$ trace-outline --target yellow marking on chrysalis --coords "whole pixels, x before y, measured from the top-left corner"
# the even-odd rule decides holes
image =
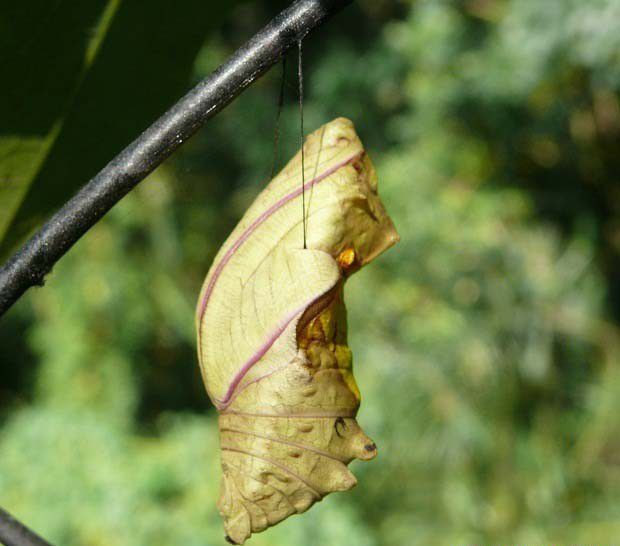
[[[354,248],[347,248],[340,253],[337,258],[337,261],[340,268],[345,270],[349,268],[354,262],[356,257]]]
[[[327,493],[348,490],[357,482],[346,465],[353,458],[368,460],[376,455],[376,446],[354,420],[361,398],[352,373],[352,355],[347,343],[346,311],[343,299],[343,287],[349,276],[398,241],[398,235],[378,195],[376,173],[350,121],[339,118],[306,137],[304,159],[310,169],[306,172],[299,152],[258,196],[220,250],[203,285],[197,308],[198,347],[203,375],[208,393],[214,400],[230,397],[219,409],[223,478],[218,505],[229,541],[240,545],[251,535],[307,509]],[[313,225],[305,249],[300,249],[300,230],[308,217]],[[304,193],[301,187],[305,179],[305,214],[300,216]]]

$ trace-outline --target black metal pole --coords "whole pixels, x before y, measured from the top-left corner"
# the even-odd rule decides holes
[[[7,546],[51,546],[51,545],[25,526],[0,507],[0,544]]]
[[[59,259],[99,220],[124,196],[159,165],[210,118],[214,116],[277,61],[283,53],[336,12],[352,2],[352,0],[297,0],[284,10],[235,53],[232,57],[190,91],[109,163],[57,212],[50,219],[0,270],[0,317],[4,314],[30,286],[43,284],[45,276]]]

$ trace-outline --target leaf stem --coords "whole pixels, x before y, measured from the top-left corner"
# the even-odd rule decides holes
[[[167,158],[208,120],[214,116],[280,59],[285,52],[312,30],[324,23],[329,17],[349,4],[353,0],[296,0],[239,49],[221,66],[191,90],[113,159],[52,217],[0,270],[0,317],[32,286],[43,285],[45,277],[60,258],[123,197]]]

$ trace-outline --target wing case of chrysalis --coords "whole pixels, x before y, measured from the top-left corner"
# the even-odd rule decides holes
[[[376,173],[349,119],[338,118],[309,135],[304,145],[305,170],[302,190],[301,150],[257,197],[218,253],[201,289],[196,316],[199,361],[207,393],[219,412],[222,473],[221,496],[218,504],[229,543],[242,544],[253,532],[259,532],[296,513],[302,513],[328,493],[351,489],[357,481],[346,466],[354,459],[371,460],[376,454],[376,446],[363,432],[355,418],[361,399],[352,371],[352,357],[347,341],[343,288],[346,278],[398,241],[398,235],[378,196]],[[306,249],[303,245],[302,191],[305,195]]]

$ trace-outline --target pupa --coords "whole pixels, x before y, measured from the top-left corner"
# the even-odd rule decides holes
[[[346,278],[400,240],[398,234],[379,197],[376,172],[350,120],[337,118],[309,135],[304,144],[303,178],[301,149],[257,197],[218,252],[204,282],[198,301],[196,316],[198,355],[206,391],[219,413],[222,476],[219,508],[229,542],[237,544],[294,514],[302,513],[331,492],[348,490],[357,483],[347,466],[353,459],[369,460],[376,456],[377,449],[355,420],[361,398],[352,371],[352,355],[348,346],[343,291]]]

